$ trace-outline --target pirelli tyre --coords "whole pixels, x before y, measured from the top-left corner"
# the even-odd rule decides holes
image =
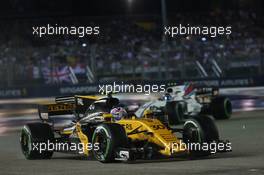
[[[210,106],[212,116],[216,119],[229,119],[231,117],[232,113],[232,104],[230,100],[226,97],[220,97],[222,96],[214,98],[213,98],[211,103]]]
[[[167,102],[166,105],[165,109],[168,116],[168,121],[169,125],[176,125],[182,123],[184,118],[184,109],[183,105],[179,102],[175,101],[170,101],[172,102]]]
[[[93,154],[96,159],[101,162],[104,163],[114,162],[115,160],[116,154],[116,150],[119,148],[126,148],[128,143],[128,138],[125,131],[124,127],[118,124],[114,123],[105,123],[96,127],[95,131],[94,131],[92,139],[92,143],[93,145],[98,144],[99,149],[93,149]]]
[[[53,154],[53,150],[48,150],[48,142],[52,143],[54,140],[54,134],[50,126],[50,125],[43,123],[32,123],[25,125],[22,129],[20,139],[20,143],[22,151],[26,159],[47,159],[51,158]],[[42,144],[42,146],[39,145]],[[40,149],[41,146],[41,151]]]
[[[204,115],[205,116],[197,116],[192,118],[185,121],[183,129],[183,142],[189,145],[189,146],[191,149],[189,150],[192,157],[206,156],[211,154],[211,150],[205,150],[201,149],[205,146],[208,146],[209,144],[215,142],[216,144],[219,140],[219,134],[218,129],[212,117]],[[196,144],[200,146],[195,147],[190,147],[191,144]]]

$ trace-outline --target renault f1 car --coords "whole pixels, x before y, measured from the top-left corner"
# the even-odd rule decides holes
[[[182,85],[170,87],[166,88],[166,94],[162,98],[148,102],[138,108],[135,114],[139,118],[143,116],[146,111],[149,110],[154,111],[158,117],[161,115],[161,120],[167,120],[162,116],[166,115],[169,116],[169,120],[167,122],[174,125],[184,122],[184,119],[194,116],[201,115],[210,115],[217,119],[227,119],[231,117],[232,111],[232,106],[231,102],[227,97],[219,95],[219,90],[215,88],[194,88],[193,84],[188,84],[186,85]]]
[[[50,159],[55,151],[80,154],[87,156],[92,156],[102,163],[117,161],[131,161],[140,159],[170,158],[184,155],[188,156],[207,156],[213,153],[223,151],[231,151],[230,142],[224,142],[220,140],[218,131],[213,119],[209,116],[195,117],[186,121],[182,128],[169,128],[160,121],[149,116],[138,118],[134,116],[128,116],[116,121],[110,111],[112,108],[120,104],[119,100],[113,97],[99,98],[91,96],[74,96],[70,97],[62,97],[56,98],[55,103],[42,105],[39,106],[39,116],[42,122],[36,123],[29,123],[24,126],[21,133],[20,141],[22,152],[27,159]],[[222,148],[216,147],[213,152],[209,149],[191,149],[185,146],[180,145],[190,143],[208,145],[222,144]],[[71,123],[69,123],[64,126],[57,124],[55,117],[70,118]],[[80,147],[72,145],[81,145]],[[78,150],[71,148],[79,148]]]

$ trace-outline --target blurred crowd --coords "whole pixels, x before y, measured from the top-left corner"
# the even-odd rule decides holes
[[[214,59],[218,61],[220,65],[225,65],[229,61],[234,61],[239,60],[250,61],[259,60],[263,55],[264,34],[263,25],[263,16],[258,16],[253,12],[228,12],[215,11],[210,13],[202,14],[185,13],[169,15],[168,19],[169,25],[184,24],[210,26],[232,26],[232,34],[229,36],[223,36],[212,38],[205,36],[181,36],[171,39],[169,37],[165,45],[162,41],[162,34],[163,32],[159,18],[150,20],[138,19],[129,20],[120,18],[115,20],[95,19],[91,22],[87,22],[86,25],[96,25],[100,26],[100,33],[99,37],[80,38],[67,36],[40,38],[33,37],[31,28],[35,21],[16,20],[11,22],[1,22],[0,67],[1,84],[6,81],[9,85],[16,84],[30,83],[41,84],[47,84],[74,83],[73,79],[77,77],[78,83],[88,82],[89,74],[94,74],[90,76],[98,80],[104,76],[119,76],[125,73],[134,72],[139,73],[148,70],[159,71],[163,66],[166,70],[173,69],[178,69],[179,65],[197,60],[206,65],[210,59]],[[83,17],[77,20],[83,25],[83,21],[91,21]],[[73,18],[71,19],[65,19],[61,22],[73,21],[77,19]],[[59,22],[46,20],[49,22]]]

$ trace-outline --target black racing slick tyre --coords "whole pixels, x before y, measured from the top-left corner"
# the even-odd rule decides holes
[[[231,117],[232,113],[232,104],[230,100],[226,97],[217,97],[213,99],[212,98],[212,102],[210,106],[211,110],[211,112],[214,118],[217,119],[229,119]]]
[[[178,102],[174,101],[170,102],[168,102],[166,103],[166,107],[165,107],[168,117],[168,121],[169,125],[176,125],[182,123],[184,118],[184,109],[182,104]]]
[[[210,116],[205,115],[203,116],[198,116],[194,118],[198,121],[198,122],[202,128],[202,129],[204,133],[204,139],[203,141],[208,143],[212,142],[216,142],[219,141],[219,132],[215,122],[214,118],[213,118]]]
[[[26,159],[49,159],[51,158],[53,154],[53,150],[48,150],[48,142],[52,143],[54,140],[54,134],[50,126],[50,125],[43,123],[32,123],[25,125],[22,129],[20,139],[20,143],[22,151]]]
[[[202,156],[206,156],[211,154],[210,150],[204,150],[200,149],[205,144],[209,144],[215,142],[216,144],[219,140],[219,133],[216,125],[213,118],[205,115],[206,116],[198,116],[191,119],[186,120],[184,124],[183,131],[183,142],[189,145],[193,145],[198,144],[200,145],[194,148],[193,147],[189,150],[191,155],[191,156],[196,157]],[[197,150],[196,148],[200,147]]]
[[[124,127],[116,123],[105,123],[96,127],[95,131],[94,131],[92,139],[92,143],[93,145],[98,144],[98,149],[93,149],[93,154],[95,158],[99,161],[103,163],[107,163],[114,162],[115,160],[116,154],[116,150],[119,148],[126,148],[128,143],[128,138],[126,133]]]

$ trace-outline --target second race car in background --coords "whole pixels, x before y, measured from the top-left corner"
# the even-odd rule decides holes
[[[163,117],[159,119],[171,125],[182,123],[186,118],[200,114],[212,115],[216,119],[229,119],[232,114],[232,106],[231,101],[227,97],[219,95],[219,90],[216,88],[194,88],[193,84],[186,84],[188,85],[183,85],[168,87],[166,91],[162,98],[148,102],[141,106],[134,114],[138,117],[142,117],[149,112],[153,113],[158,117],[163,116]],[[164,118],[164,114],[164,113],[170,117]]]

